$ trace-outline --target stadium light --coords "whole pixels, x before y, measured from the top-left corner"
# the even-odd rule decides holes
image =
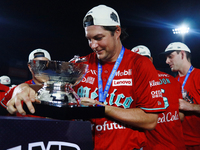
[[[190,28],[188,27],[183,26],[179,28],[172,29],[174,35],[175,34],[184,34],[188,33]]]

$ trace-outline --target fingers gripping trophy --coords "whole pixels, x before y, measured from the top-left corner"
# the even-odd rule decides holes
[[[77,85],[82,79],[86,73],[87,71],[88,65],[87,65],[82,62],[86,61],[83,57],[82,59],[78,56],[73,56],[75,57],[68,62],[62,61],[48,60],[50,61],[38,60],[31,60],[30,63],[33,72],[36,78],[43,82],[44,84],[42,88],[38,91],[38,95],[37,97],[41,102],[41,103],[53,106],[62,107],[72,107],[79,106],[80,104],[80,99],[77,94],[73,89],[73,86]]]

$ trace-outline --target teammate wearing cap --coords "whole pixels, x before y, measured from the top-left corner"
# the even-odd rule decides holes
[[[46,50],[42,49],[38,48],[40,49],[36,49],[32,51],[29,55],[28,60],[28,67],[32,75],[32,80],[27,81],[26,83],[31,84],[42,84],[43,82],[39,80],[39,79],[35,77],[33,72],[32,71],[30,64],[30,61],[33,60],[42,60],[46,61],[51,60],[50,54]]]
[[[198,126],[199,126],[200,122],[200,75],[200,69],[194,68],[191,63],[191,52],[189,48],[184,43],[178,42],[174,42],[169,44],[165,50],[166,51],[160,54],[166,56],[166,63],[170,66],[171,70],[171,71],[178,72],[178,74],[176,78],[182,85],[182,92],[184,100],[182,99],[179,100],[179,109],[183,111],[185,116],[184,121],[182,122],[184,138],[186,147],[189,150],[199,150],[200,148],[200,130]]]
[[[11,85],[11,81],[10,77],[9,77],[5,75],[4,75],[0,77],[0,83],[4,85],[9,86]]]
[[[147,141],[148,139],[147,146],[144,147],[144,150],[182,150],[186,149],[185,146],[183,136],[182,126],[181,122],[184,118],[184,116],[181,112],[179,117],[179,98],[182,98],[181,89],[181,85],[175,78],[168,74],[157,70],[158,72],[158,76],[160,81],[159,84],[161,84],[161,88],[163,93],[163,97],[164,101],[169,103],[170,104],[166,106],[167,108],[165,112],[159,114],[158,119],[158,123],[155,129],[150,131],[146,130]],[[132,51],[144,56],[148,57],[151,61],[153,64],[153,59],[150,51],[146,46],[142,45],[135,46],[137,47],[132,48]],[[156,84],[155,82],[151,82],[152,85]]]
[[[86,38],[88,39],[89,45],[94,52],[86,56],[86,62],[89,66],[89,69],[83,80],[75,88],[77,93],[81,98],[82,105],[92,105],[96,104],[105,106],[105,118],[92,119],[91,121],[93,129],[94,149],[104,149],[108,150],[119,149],[140,149],[145,146],[146,138],[144,131],[146,129],[154,129],[157,123],[158,113],[165,111],[165,108],[160,87],[160,85],[150,86],[150,82],[158,82],[159,81],[155,67],[151,64],[147,58],[132,52],[122,46],[121,39],[125,33],[121,28],[119,17],[116,11],[110,7],[104,5],[100,5],[91,9],[86,15],[83,20]],[[35,111],[31,102],[35,101],[34,91],[25,84],[16,87],[23,90],[14,96],[8,103],[8,111],[11,113],[18,111],[23,114],[25,113],[20,104],[21,99],[25,102],[31,112]]]

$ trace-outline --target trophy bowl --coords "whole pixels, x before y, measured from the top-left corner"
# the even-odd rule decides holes
[[[81,62],[73,62],[57,61],[53,60],[49,61],[39,60],[31,60],[30,63],[33,74],[37,80],[43,83],[43,87],[38,91],[38,95],[37,97],[41,102],[43,104],[60,107],[73,107],[80,106],[79,101],[80,99],[73,89],[73,86],[77,85],[82,79],[86,73],[87,71],[88,65],[85,64]]]

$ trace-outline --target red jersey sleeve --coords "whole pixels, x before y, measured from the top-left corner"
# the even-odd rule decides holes
[[[141,57],[137,59],[136,60],[135,70],[134,89],[135,93],[136,91],[137,103],[137,107],[139,107],[145,111],[146,112],[160,112],[165,111],[166,107],[168,106],[168,102],[165,103],[163,99],[161,89],[160,82],[158,76],[157,71],[154,66],[152,62],[146,57],[142,56],[142,59]]]
[[[3,98],[2,97],[0,104],[1,102],[1,105],[5,108],[7,108],[7,106],[6,106],[8,101],[12,98],[13,90],[14,92],[15,87],[11,88],[11,89],[7,91],[7,94],[6,92]]]

